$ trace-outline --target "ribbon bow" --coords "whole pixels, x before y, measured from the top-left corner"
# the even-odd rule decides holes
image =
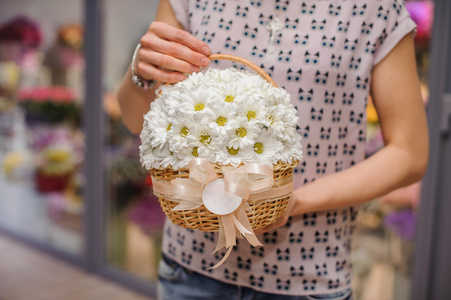
[[[212,269],[219,267],[228,257],[236,243],[237,230],[247,239],[252,246],[262,246],[254,233],[247,217],[246,211],[251,211],[247,201],[259,201],[275,197],[279,197],[289,194],[293,188],[291,183],[278,187],[273,187],[273,170],[270,166],[258,163],[250,163],[238,168],[222,166],[224,177],[219,179],[214,168],[206,159],[196,158],[189,162],[189,179],[179,178],[174,179],[168,184],[156,181],[153,182],[154,192],[170,195],[172,201],[181,201],[177,206],[173,208],[174,211],[195,209],[203,205],[211,212],[218,216],[220,228],[219,233],[219,239],[213,254],[224,247],[228,249],[225,255]]]

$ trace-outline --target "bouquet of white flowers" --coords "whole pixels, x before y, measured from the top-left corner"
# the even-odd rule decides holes
[[[211,68],[189,75],[184,81],[171,85],[162,85],[157,92],[157,98],[151,105],[151,110],[145,115],[141,138],[140,155],[142,165],[151,171],[154,190],[166,214],[174,223],[190,229],[206,231],[221,231],[218,249],[225,245],[230,250],[234,242],[236,229],[240,231],[253,245],[260,245],[252,230],[266,226],[277,220],[286,208],[292,191],[292,170],[302,157],[301,137],[296,130],[297,121],[296,110],[291,103],[289,94],[283,89],[277,87],[270,77],[254,64],[237,57],[222,55],[212,55],[210,59],[227,59],[242,62],[258,72],[261,76],[232,68],[221,70]]]
[[[241,164],[258,161],[273,164],[301,159],[300,135],[296,131],[297,118],[295,108],[291,105],[290,96],[284,89],[273,86],[260,76],[241,71],[234,68],[222,70],[210,69],[193,74],[183,81],[173,85],[164,85],[157,92],[160,96],[151,104],[151,109],[144,117],[144,123],[141,135],[141,162],[147,169],[171,167],[175,170],[187,167],[190,160],[197,157],[206,159],[210,162],[237,167]]]

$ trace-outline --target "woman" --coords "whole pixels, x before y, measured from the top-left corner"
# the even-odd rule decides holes
[[[142,38],[135,70],[140,81],[177,82],[184,79],[186,73],[196,72],[209,65],[208,54],[220,52],[237,55],[255,62],[268,72],[279,86],[284,87],[291,95],[299,116],[298,130],[303,136],[304,160],[295,168],[293,197],[285,214],[274,224],[258,232],[264,248],[253,248],[242,241],[221,268],[208,270],[216,260],[211,255],[215,245],[216,237],[200,232],[191,232],[166,222],[163,246],[164,258],[160,266],[159,298],[164,299],[211,299],[218,297],[229,299],[311,299],[352,299],[351,284],[350,239],[355,227],[358,205],[419,180],[426,170],[428,153],[427,125],[419,87],[414,56],[413,37],[415,26],[401,1],[387,0],[375,1],[211,1],[161,0],[155,21]],[[132,133],[139,133],[142,127],[142,118],[155,96],[155,88],[144,90],[133,83],[130,69],[121,84],[119,96],[124,121]],[[364,161],[366,103],[371,93],[379,118],[386,147]],[[225,67],[221,61],[216,67]]]

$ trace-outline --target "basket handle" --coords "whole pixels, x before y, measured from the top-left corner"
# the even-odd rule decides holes
[[[257,65],[254,63],[248,60],[241,57],[227,54],[223,54],[220,53],[216,54],[212,54],[208,57],[211,61],[216,60],[225,60],[234,61],[242,64],[250,68],[256,72],[266,80],[274,86],[277,87],[277,85],[268,73],[267,73]]]

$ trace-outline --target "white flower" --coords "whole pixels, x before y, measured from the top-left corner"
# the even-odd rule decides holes
[[[292,139],[284,141],[283,144],[283,150],[276,154],[276,160],[284,162],[289,163],[293,160],[296,160],[301,161],[303,156],[302,157],[303,153],[301,145],[301,135],[297,135],[292,138]]]
[[[171,120],[172,125],[168,133],[168,139],[170,147],[173,151],[176,149],[188,146],[189,141],[187,138],[191,133],[191,131],[195,130],[194,127],[199,126],[194,122],[186,116],[179,117],[181,118]]]
[[[211,104],[219,101],[219,95],[212,89],[205,88],[202,84],[201,86],[197,86],[192,88],[188,93],[180,94],[180,98],[181,100],[178,106],[178,114],[205,114],[205,108],[208,108]]]
[[[214,157],[214,155],[224,143],[225,136],[219,136],[215,134],[213,130],[207,127],[201,126],[193,126],[191,129],[191,133],[187,136],[188,144],[188,148],[193,148],[197,147],[197,153],[199,157],[205,158]]]
[[[261,76],[257,75],[250,75],[248,79],[247,77],[244,83],[247,90],[256,90],[260,91],[265,94],[267,94],[270,89],[274,88],[274,86],[262,78]]]
[[[205,69],[199,72],[193,73],[187,77],[188,78],[174,85],[177,89],[185,90],[188,89],[188,90],[193,87],[198,85],[199,84],[204,81],[204,76]]]
[[[268,161],[273,164],[277,163],[276,154],[283,150],[283,144],[279,141],[272,137],[267,130],[263,130],[263,131],[255,140],[253,147],[253,159],[257,161]]]
[[[273,106],[268,108],[266,116],[266,127],[268,128],[271,135],[280,139],[282,139],[286,138],[285,133],[285,125],[283,121],[283,111],[277,106]]]
[[[245,86],[240,85],[238,81],[234,83],[216,83],[214,88],[218,89],[218,93],[221,100],[235,107],[232,108],[234,109],[238,109],[237,104],[241,102],[240,99],[246,91],[244,87]]]
[[[253,120],[249,121],[246,117],[237,118],[231,121],[230,122],[233,129],[233,132],[230,137],[230,141],[231,145],[235,148],[243,148],[249,146],[253,144],[260,131],[262,126]]]
[[[247,96],[245,101],[242,102],[241,108],[238,112],[239,115],[248,119],[248,121],[255,121],[260,124],[266,124],[266,118],[267,110],[265,104],[263,95],[255,94],[257,93],[246,92],[245,95]]]
[[[236,114],[236,110],[231,108],[235,106],[231,106],[224,102],[220,101],[219,103],[212,104],[206,114],[205,118],[201,121],[203,125],[207,127],[212,129],[216,136],[231,136],[233,129],[231,125],[231,121],[235,119]]]
[[[176,90],[170,92],[170,89],[166,90],[160,94],[156,100],[151,104],[151,110],[156,112],[157,114],[161,111],[164,111],[168,116],[173,117],[177,115],[177,109],[179,106],[181,102],[181,92]],[[159,109],[153,109],[155,108],[153,107],[157,108]],[[169,88],[167,85],[166,88]]]
[[[224,165],[232,165],[233,167],[237,167],[243,162],[248,160],[248,158],[252,156],[252,149],[250,146],[246,147],[234,147],[230,144],[224,144],[216,154],[216,160],[219,164]]]
[[[160,147],[168,141],[168,133],[172,126],[168,117],[165,112],[161,112],[157,115],[155,112],[151,111],[145,115],[144,118],[143,128],[146,128],[146,130],[143,129],[141,135],[145,132],[150,132],[146,135],[153,141],[152,144],[155,147]],[[144,138],[141,136],[141,140]]]

